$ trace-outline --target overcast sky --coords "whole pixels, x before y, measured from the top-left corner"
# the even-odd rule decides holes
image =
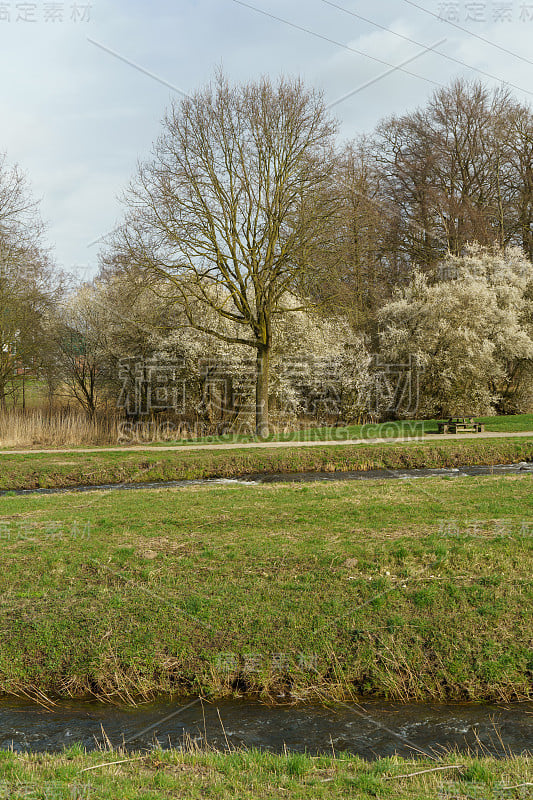
[[[374,82],[333,106],[346,139],[371,130],[382,117],[422,105],[435,88],[457,76],[482,77],[487,83],[509,82],[518,98],[530,102],[533,94],[531,42],[533,38],[533,0],[521,2],[413,0],[418,8],[406,0],[332,0],[333,5],[322,0],[246,0],[247,6],[234,0],[94,0],[89,8],[85,3],[17,2],[0,2],[1,121],[0,149],[27,172],[35,195],[42,199],[42,212],[49,225],[49,238],[61,267],[89,278],[95,272],[99,245],[90,244],[111,229],[121,214],[117,198],[134,172],[137,159],[147,156],[160,128],[160,120],[175,90],[190,91],[206,82],[220,64],[232,80],[241,81],[262,75],[299,74],[310,84],[322,88],[328,103],[333,103],[368,82]],[[435,53],[423,51],[444,39],[436,50],[495,77],[491,79]],[[383,75],[391,66],[416,57],[403,67],[417,76],[398,71]],[[345,12],[343,8],[381,25],[384,30]],[[453,21],[471,33],[453,27],[445,19]]]

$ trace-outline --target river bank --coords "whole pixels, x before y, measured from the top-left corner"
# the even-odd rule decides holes
[[[75,797],[79,800],[157,800],[164,797],[189,799],[211,797],[226,800],[237,797],[241,800],[267,800],[284,797],[294,800],[382,797],[392,800],[488,800],[526,800],[532,796],[532,779],[531,762],[529,758],[490,759],[450,753],[430,759],[392,757],[368,763],[359,758],[334,753],[318,757],[296,753],[280,755],[257,751],[217,752],[181,752],[173,750],[126,754],[122,751],[108,751],[88,754],[74,746],[60,755],[22,755],[6,752],[0,754],[0,796],[16,800],[29,797],[63,800]]]
[[[519,438],[447,440],[382,444],[290,446],[284,447],[227,450],[222,445],[212,450],[189,450],[184,446],[178,450],[134,451],[61,452],[47,453],[36,452],[14,455],[0,453],[0,490],[13,490],[43,488],[63,488],[88,485],[242,477],[251,474],[352,471],[395,469],[451,468],[460,466],[508,464],[533,460],[533,436]]]
[[[5,496],[1,500],[3,567],[0,577],[2,644],[0,651],[0,691],[12,696],[94,697],[116,703],[161,696],[201,694],[209,698],[256,696],[276,702],[382,697],[403,700],[522,700],[533,697],[531,664],[533,529],[531,474],[506,476],[422,478],[418,480],[210,486],[56,495]]]

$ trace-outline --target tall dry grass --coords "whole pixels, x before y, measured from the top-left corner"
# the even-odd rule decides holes
[[[50,412],[35,410],[23,412],[17,409],[7,409],[0,412],[0,447],[12,448],[54,447],[117,444],[119,420],[112,415],[99,415],[92,420],[84,413],[60,409]]]
[[[102,409],[91,419],[83,411],[59,407],[38,407],[30,409],[10,408],[0,409],[0,448],[7,449],[13,448],[22,449],[140,444],[212,437],[231,434],[238,440],[242,437],[254,437],[254,421],[249,415],[235,420],[231,426],[224,425],[221,421],[185,420],[178,417],[143,418],[137,421],[127,421],[114,409]],[[329,423],[305,416],[298,418],[281,414],[271,413],[270,429],[273,434],[287,434],[307,428],[311,428]],[[335,421],[330,420],[329,425],[335,425]]]
[[[119,445],[173,441],[181,439],[193,439],[203,436],[213,436],[219,433],[218,426],[207,423],[188,423],[178,419],[148,418],[130,423],[114,411],[99,411],[92,420],[85,413],[67,408],[43,409],[36,408],[24,412],[20,409],[8,408],[0,411],[0,448],[27,448]],[[252,429],[249,424],[246,431],[251,433]]]

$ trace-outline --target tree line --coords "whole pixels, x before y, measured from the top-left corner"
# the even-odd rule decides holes
[[[50,398],[67,392],[93,416],[104,399],[120,396],[128,375],[127,364],[178,364],[197,414],[212,415],[216,381],[209,370],[226,370],[233,400],[218,422],[234,425],[241,409],[253,410],[255,433],[266,436],[272,414],[283,408],[296,425],[300,414],[351,422],[371,413],[382,417],[416,413],[422,416],[523,411],[533,409],[533,115],[505,89],[459,80],[438,91],[419,109],[383,120],[371,134],[341,145],[336,124],[320,95],[297,79],[262,80],[234,86],[219,72],[210,84],[169,107],[150,157],[142,161],[123,197],[124,217],[102,251],[99,276],[90,284],[74,287],[52,267],[36,205],[29,197],[23,176],[3,160],[0,171],[0,404],[21,391],[17,369],[30,370],[47,382]],[[416,400],[394,402],[383,364],[416,372]],[[133,366],[129,376],[131,392],[137,379]]]

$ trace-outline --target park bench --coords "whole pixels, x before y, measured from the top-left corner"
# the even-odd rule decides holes
[[[474,417],[455,417],[443,422],[438,422],[438,430],[439,434],[468,432],[472,432],[476,433],[484,431],[484,424],[480,423],[476,423]]]

